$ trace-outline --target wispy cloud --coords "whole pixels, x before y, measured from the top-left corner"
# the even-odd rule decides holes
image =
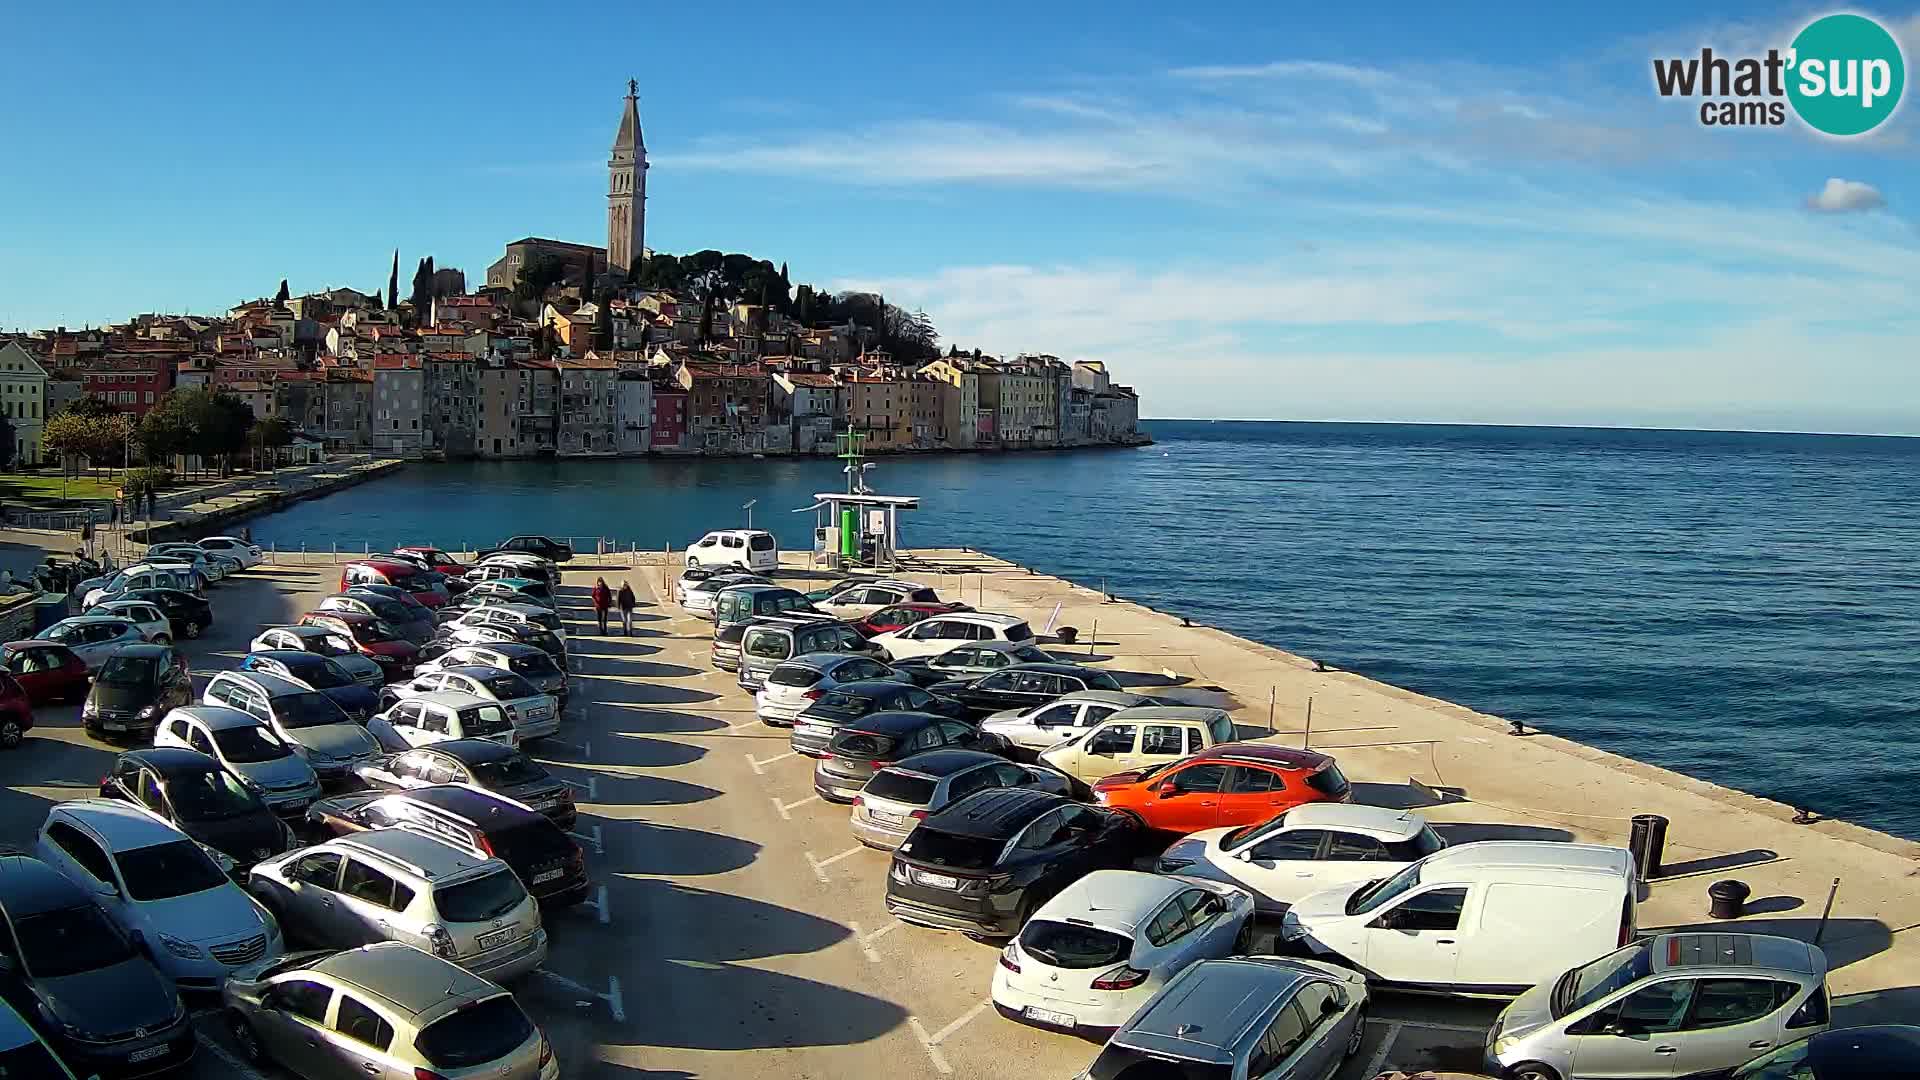
[[[1854,212],[1875,209],[1885,206],[1885,198],[1879,190],[1867,183],[1830,177],[1821,190],[1807,198],[1806,205],[1809,209],[1828,213]]]
[[[1399,77],[1383,69],[1316,60],[1283,60],[1255,65],[1211,65],[1174,68],[1168,73],[1175,78],[1206,81],[1261,79],[1305,79],[1325,83],[1336,83],[1369,88],[1380,88],[1399,82]]]

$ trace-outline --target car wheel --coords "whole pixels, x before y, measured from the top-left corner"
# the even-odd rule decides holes
[[[24,739],[24,730],[17,718],[10,716],[0,721],[0,748],[9,750],[17,748]]]
[[[1253,940],[1253,920],[1250,916],[1240,930],[1233,945],[1232,954],[1242,956],[1251,955]]]
[[[198,638],[203,630],[198,623],[189,622],[186,626],[184,631],[187,638]]]
[[[1343,1050],[1343,1060],[1351,1058],[1358,1054],[1364,1040],[1367,1021],[1367,1011],[1363,1008],[1358,1011],[1354,1028]]]
[[[267,1066],[272,1064],[257,1034],[250,1023],[238,1012],[230,1012],[228,1018],[228,1026],[239,1053],[245,1061],[254,1066]]]
[[[685,569],[696,569],[700,568],[699,560],[689,555],[685,560]]]
[[[1559,1073],[1550,1066],[1537,1062],[1524,1062],[1506,1071],[1507,1080],[1561,1080]]]

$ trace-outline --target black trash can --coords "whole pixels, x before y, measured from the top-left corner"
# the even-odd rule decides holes
[[[1661,876],[1664,847],[1669,821],[1663,816],[1648,814],[1634,816],[1631,821],[1630,849],[1641,881],[1649,881]]]
[[[1732,919],[1740,917],[1744,912],[1744,905],[1751,893],[1750,887],[1741,881],[1729,879],[1716,882],[1709,887],[1708,892],[1711,901],[1710,916],[1716,919]]]
[[[1077,628],[1070,626],[1059,627],[1056,633],[1059,643],[1067,645],[1075,644],[1077,640]]]

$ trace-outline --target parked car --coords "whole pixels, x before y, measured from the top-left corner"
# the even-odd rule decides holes
[[[851,827],[855,838],[867,846],[885,850],[897,849],[921,819],[974,792],[995,788],[1030,788],[1062,795],[1069,795],[1067,778],[1051,770],[1015,764],[995,753],[957,748],[945,748],[915,753],[876,770],[852,802]]]
[[[304,953],[275,964],[256,965],[229,982],[223,997],[224,1014],[241,1056],[254,1066],[286,1065],[316,1079],[365,1075],[365,1064],[376,1063],[382,1078],[479,1077],[502,1080],[558,1080],[560,1070],[549,1041],[504,988],[442,959],[399,942],[383,942],[332,954]]]
[[[1387,877],[1446,846],[1423,817],[1411,811],[1324,801],[1297,806],[1258,824],[1200,830],[1170,845],[1157,860],[1156,871],[1230,881],[1252,892],[1265,911],[1280,911],[1304,896],[1338,884]]]
[[[360,684],[378,690],[386,681],[381,665],[359,652],[350,636],[324,626],[289,626],[269,628],[254,638],[249,645],[250,652],[287,651],[307,652],[331,660]]]
[[[939,600],[935,590],[920,583],[896,579],[856,579],[844,580],[828,588],[807,593],[807,599],[820,609],[842,619],[859,619],[890,605],[909,603],[938,604]]]
[[[1136,1075],[1303,1080],[1330,1080],[1363,1043],[1369,995],[1364,980],[1355,972],[1308,960],[1260,957],[1198,961],[1164,986],[1112,1035],[1085,1074],[1089,1080],[1132,1080]]]
[[[561,574],[557,565],[553,562],[532,554],[503,552],[483,556],[464,577],[469,584],[504,578],[519,577],[541,580],[556,588],[560,585]]]
[[[188,667],[170,645],[140,643],[124,646],[100,664],[81,712],[84,731],[93,738],[133,738],[150,740],[163,715],[171,709],[190,704],[194,696]]]
[[[982,721],[982,728],[1007,738],[1029,761],[1037,757],[1037,752],[1055,745],[1070,736],[1095,726],[1120,710],[1153,704],[1152,698],[1123,691],[1083,690],[1065,694],[1054,700],[1030,708],[1008,710],[991,714]]]
[[[1092,690],[1122,693],[1121,685],[1108,673],[1072,664],[1050,662],[1019,664],[987,675],[939,682],[929,688],[932,692],[959,700],[972,714],[982,718],[1007,711],[1030,710],[1067,694]]]
[[[35,635],[36,640],[43,640],[66,646],[79,656],[90,672],[97,670],[108,657],[127,645],[145,643],[146,639],[137,626],[129,620],[114,616],[81,615],[62,619]]]
[[[1347,802],[1352,799],[1350,785],[1333,758],[1316,752],[1253,742],[1219,745],[1169,765],[1108,775],[1093,786],[1094,802],[1135,815],[1152,831],[1181,835],[1215,827],[1258,824],[1299,805],[1322,802]]]
[[[752,572],[771,572],[777,570],[779,556],[777,542],[770,532],[756,530],[734,529],[709,532],[688,547],[685,556],[685,565],[690,568],[702,567],[735,566]]]
[[[419,747],[358,768],[358,778],[376,790],[406,790],[446,784],[467,785],[501,795],[546,815],[563,829],[572,829],[577,818],[573,789],[520,750],[492,741],[480,739],[459,739]]]
[[[1515,994],[1631,941],[1635,933],[1637,880],[1631,856],[1625,849],[1593,845],[1528,841],[1483,841],[1445,848],[1392,875],[1356,885],[1346,884],[1307,894],[1291,906],[1281,923],[1280,941],[1320,956],[1332,956],[1368,974],[1370,980],[1433,990]]]
[[[438,612],[452,601],[438,575],[423,570],[405,579],[411,588],[421,590],[417,592],[399,586],[377,583],[356,584],[344,591],[344,595],[353,596],[375,595],[397,601],[406,606],[415,621],[429,620],[438,624]]]
[[[368,589],[430,609],[442,607],[450,598],[444,575],[428,568],[424,560],[416,561],[398,556],[374,558],[346,564],[338,581],[341,593],[351,593],[357,589]]]
[[[544,581],[521,577],[506,577],[480,583],[469,588],[466,595],[470,597],[497,598],[500,602],[515,603],[529,603],[552,610],[557,609],[557,599],[550,585]]]
[[[817,612],[800,592],[783,586],[770,584],[745,584],[726,587],[717,594],[712,613],[716,631],[737,624],[747,623],[758,617],[804,613],[816,614],[826,618],[825,613]]]
[[[678,601],[687,612],[703,614],[711,617],[718,594],[725,589],[738,585],[753,584],[772,584],[770,579],[758,575],[741,573],[714,573],[690,567],[686,574],[701,573],[702,577],[690,582],[684,581],[675,587]]]
[[[422,561],[432,570],[450,578],[463,574],[468,568],[460,563],[454,555],[444,550],[424,545],[405,545],[394,549],[396,554],[412,556]]]
[[[760,617],[748,622],[740,638],[737,682],[742,688],[757,691],[775,667],[794,656],[812,653],[852,653],[866,655],[874,652],[864,637],[851,627],[828,617],[796,612],[788,615]]]
[[[566,563],[574,557],[574,551],[570,546],[540,535],[520,535],[509,538],[494,548],[484,550],[478,553],[478,559],[483,560],[490,556],[498,554],[530,554],[553,563]]]
[[[536,604],[513,603],[483,603],[470,608],[441,628],[443,634],[459,627],[480,626],[500,626],[511,629],[518,627],[531,626],[546,630],[564,642],[567,638],[563,623],[554,609]]]
[[[871,658],[860,654],[827,652],[802,654],[777,664],[768,674],[764,684],[755,696],[756,714],[764,723],[773,726],[791,726],[799,713],[828,692],[844,685],[870,680],[894,678],[891,669]]]
[[[735,623],[715,630],[710,651],[710,660],[716,670],[732,672],[737,672],[739,668],[741,643],[744,638],[747,627],[746,623]]]
[[[247,876],[247,889],[275,915],[289,935],[323,948],[348,948],[385,940],[407,944],[483,976],[502,981],[514,980],[540,966],[546,958],[548,941],[537,904],[511,869],[498,858],[472,854],[417,831],[396,828],[366,831],[330,840],[254,866]]]
[[[1204,707],[1155,705],[1131,708],[1113,714],[1096,727],[1071,735],[1038,755],[1040,761],[1089,784],[1110,775],[1168,764],[1213,746],[1235,741],[1238,731],[1231,717],[1222,710]]]
[[[961,720],[920,712],[875,712],[845,724],[836,731],[815,766],[813,781],[815,792],[828,802],[846,804],[854,801],[876,770],[910,756],[939,749],[973,750],[1004,756],[1009,745],[997,736],[981,733],[976,726]]]
[[[1911,1080],[1920,1069],[1920,1026],[1887,1024],[1826,1030],[1770,1051],[1732,1072],[1732,1080],[1851,1080],[1862,1077],[1877,1077],[1889,1080]]]
[[[418,671],[444,670],[465,666],[485,666],[507,671],[525,678],[543,693],[554,696],[563,707],[570,695],[570,685],[566,671],[546,652],[539,647],[509,642],[491,642],[452,646],[435,658],[419,665]]]
[[[92,609],[89,614],[124,618],[134,623],[145,640],[162,644],[170,644],[172,640],[172,625],[168,616],[152,602],[135,599],[116,599],[106,601]]]
[[[922,602],[897,603],[882,607],[849,623],[858,631],[868,637],[903,629],[932,616],[972,610],[964,603]]]
[[[491,645],[508,644],[531,645],[546,653],[561,670],[567,670],[568,652],[565,640],[546,628],[528,623],[506,621],[467,626],[449,625],[420,652],[421,661],[435,659],[463,645]]]
[[[386,680],[390,681],[409,676],[418,660],[419,647],[406,639],[394,628],[377,617],[351,612],[329,611],[313,611],[301,616],[300,625],[327,629],[352,642],[360,654],[380,665]]]
[[[175,640],[199,638],[214,624],[211,603],[204,598],[188,590],[173,588],[130,589],[121,594],[121,599],[142,601],[153,604],[165,614],[170,625],[170,631]]]
[[[143,560],[151,565],[163,565],[177,563],[189,566],[209,582],[218,582],[225,578],[232,563],[227,560],[213,558],[211,554],[195,544],[182,542],[156,544],[149,546],[143,554]]]
[[[351,613],[377,618],[407,640],[418,646],[431,639],[438,624],[423,608],[377,594],[361,592],[336,594],[323,599],[316,609],[323,612]]]
[[[486,739],[511,747],[518,746],[518,733],[507,710],[496,701],[455,690],[438,690],[400,700],[370,721],[369,727],[389,753],[450,740],[475,738]]]
[[[11,641],[0,647],[0,661],[8,675],[17,681],[34,706],[84,699],[89,689],[87,665],[73,650],[61,643],[37,640]]]
[[[318,692],[334,702],[353,721],[364,724],[381,706],[380,694],[356,678],[331,658],[300,650],[269,650],[250,653],[241,660],[239,670],[268,673]]]
[[[291,833],[258,794],[211,756],[187,748],[157,747],[121,753],[114,761],[99,786],[100,797],[129,803],[150,813],[226,859],[221,868],[230,872],[287,849],[293,840]]]
[[[1031,642],[1034,635],[1024,619],[1009,615],[980,612],[962,612],[931,617],[906,628],[877,635],[871,640],[884,650],[884,658],[896,660],[936,656],[971,642],[1002,641],[1016,643]]]
[[[309,812],[309,822],[327,834],[342,835],[378,828],[412,828],[473,853],[494,855],[505,860],[542,903],[564,906],[584,900],[590,888],[582,850],[567,833],[540,812],[507,797],[470,786],[448,784],[391,793],[342,795],[320,801]]]
[[[163,718],[154,736],[154,746],[187,748],[213,758],[265,801],[277,814],[304,817],[305,810],[321,793],[318,776],[305,757],[265,721],[229,706],[196,705],[175,709]]]
[[[896,656],[890,663],[898,673],[924,686],[953,678],[968,678],[991,673],[1014,664],[1054,662],[1055,657],[1031,642],[984,641],[979,643],[963,644],[933,655],[901,658]]]
[[[688,589],[723,572],[718,570],[694,566],[684,568],[676,579],[672,589],[672,595],[675,602],[683,607],[686,603]]]
[[[280,930],[270,915],[229,879],[200,845],[173,826],[126,803],[100,799],[84,799],[54,804],[42,826],[34,855],[93,896],[100,906],[182,989],[215,990],[236,967],[279,955],[283,948]]]
[[[0,864],[0,995],[11,1007],[0,1018],[0,1034],[11,1048],[26,1046],[13,1011],[36,1018],[68,1066],[90,1074],[133,1075],[184,1066],[198,1049],[187,1009],[173,984],[96,903],[94,893],[40,861],[23,855],[3,855]],[[73,1080],[65,1065],[50,1066],[38,1055],[9,1048],[0,1054],[9,1075],[25,1080]]]
[[[264,561],[264,552],[260,547],[241,538],[229,536],[213,536],[202,538],[198,543],[201,548],[234,560],[240,564],[242,568],[252,568]]]
[[[76,591],[81,597],[83,610],[131,591],[158,589],[175,589],[203,596],[204,584],[191,568],[181,564],[157,565],[141,563],[117,572],[99,584],[88,587],[84,581]]]
[[[1136,824],[1130,819],[1053,794],[1029,789],[988,789],[962,799],[923,820],[893,855],[886,887],[887,911],[904,922],[991,938],[1009,938],[1018,933],[1030,914],[1074,881],[1095,870],[1128,868],[1139,836]]]
[[[350,776],[352,768],[382,755],[381,746],[365,727],[351,721],[333,701],[316,691],[263,672],[228,671],[216,674],[202,692],[203,705],[224,705],[252,715],[271,725],[277,735],[297,748],[324,783],[338,782]]]
[[[950,699],[943,699],[915,686],[888,678],[880,678],[841,684],[824,692],[795,717],[790,740],[791,748],[800,755],[817,758],[824,756],[835,732],[843,725],[878,712],[905,712],[928,713],[958,720],[964,717],[964,708]]]
[[[26,690],[10,675],[0,673],[0,749],[10,750],[18,747],[24,740],[26,734],[34,726],[31,700]]]
[[[1231,885],[1115,869],[1095,871],[1072,883],[1038,909],[1003,950],[991,982],[990,998],[1000,1015],[1027,1024],[1094,1037],[1109,1036],[1174,977],[1194,963],[1248,953],[1255,905],[1249,895]]]
[[[557,735],[560,724],[560,706],[556,698],[540,690],[528,679],[509,670],[486,665],[445,665],[418,671],[412,680],[389,687],[387,692],[397,701],[449,691],[459,692],[498,703],[505,709],[517,733],[518,741]]]
[[[1522,994],[1502,1011],[1490,1034],[1487,1062],[1493,1071],[1517,1080],[1556,1080],[1591,1077],[1698,1076],[1729,1071],[1774,1048],[1814,1035],[1828,1026],[1827,961],[1820,947],[1790,938],[1717,932],[1665,934],[1639,941],[1560,974]]]

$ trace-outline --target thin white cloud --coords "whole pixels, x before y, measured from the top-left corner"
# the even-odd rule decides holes
[[[1253,65],[1206,65],[1175,68],[1168,73],[1176,78],[1207,81],[1254,79],[1298,79],[1323,83],[1341,83],[1352,86],[1378,88],[1395,83],[1399,77],[1383,69],[1333,62],[1306,60],[1285,60]]]
[[[1807,198],[1805,204],[1808,209],[1830,213],[1856,212],[1881,208],[1887,203],[1879,190],[1869,184],[1835,177],[1827,180],[1823,188]]]

